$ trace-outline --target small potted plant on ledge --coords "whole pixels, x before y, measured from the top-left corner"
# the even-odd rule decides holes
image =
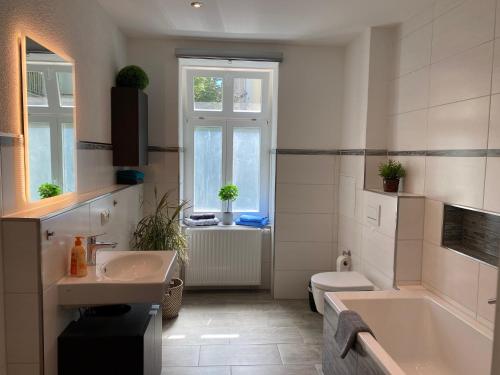
[[[180,214],[183,209],[187,208],[188,201],[183,201],[176,203],[169,202],[170,192],[167,192],[158,199],[157,191],[155,187],[155,205],[153,211],[140,220],[133,235],[132,243],[132,247],[139,250],[172,250],[177,252],[178,265],[180,269],[188,261],[187,244],[187,240],[180,226]],[[182,301],[183,281],[179,278],[172,278],[167,292],[164,296],[162,302],[162,314],[164,319],[170,319],[178,316]]]
[[[239,194],[237,185],[232,184],[228,184],[230,185],[223,186],[218,193],[219,199],[225,203],[225,210],[223,213],[222,223],[225,225],[233,225],[233,214],[231,210],[231,202],[235,201]]]
[[[400,179],[406,176],[406,172],[404,168],[401,163],[390,159],[385,163],[381,163],[379,166],[379,174],[383,179],[383,187],[385,192],[398,192]]]
[[[60,195],[62,194],[62,190],[61,187],[55,184],[51,183],[44,183],[39,186],[38,191],[41,199],[44,199]]]

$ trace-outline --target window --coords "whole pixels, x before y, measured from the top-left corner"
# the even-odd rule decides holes
[[[239,187],[239,198],[232,204],[232,211],[237,214],[250,213],[268,215],[269,205],[271,151],[271,118],[272,108],[270,88],[273,69],[213,69],[209,67],[189,66],[184,69],[181,65],[181,101],[183,110],[182,131],[183,156],[182,173],[183,197],[191,202],[192,211],[200,213],[207,212],[220,213],[224,208],[218,197],[218,191],[224,184],[233,183]]]

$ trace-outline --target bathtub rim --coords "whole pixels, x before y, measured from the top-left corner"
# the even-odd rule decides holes
[[[385,300],[424,299],[439,306],[479,333],[485,336],[493,342],[493,330],[489,327],[482,324],[457,308],[436,294],[420,286],[418,287],[413,286],[408,288],[401,288],[401,290],[357,292],[327,292],[324,297],[327,303],[334,309],[337,314],[348,309],[342,301],[355,300]],[[380,367],[387,375],[404,375],[406,374],[397,363],[376,339],[370,333],[358,333],[358,341],[362,347]]]

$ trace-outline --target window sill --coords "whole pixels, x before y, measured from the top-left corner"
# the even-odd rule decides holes
[[[181,223],[181,227],[184,229],[205,230],[225,230],[229,231],[238,230],[258,230],[271,229],[272,227],[272,223],[260,228],[248,226],[238,225],[234,224],[230,225],[225,225],[221,223],[217,225],[209,226],[189,226],[183,223]]]

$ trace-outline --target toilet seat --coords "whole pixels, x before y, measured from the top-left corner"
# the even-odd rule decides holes
[[[311,279],[312,286],[327,292],[344,291],[370,291],[374,290],[374,286],[366,277],[359,273],[354,271],[349,272],[326,272],[313,275]]]

